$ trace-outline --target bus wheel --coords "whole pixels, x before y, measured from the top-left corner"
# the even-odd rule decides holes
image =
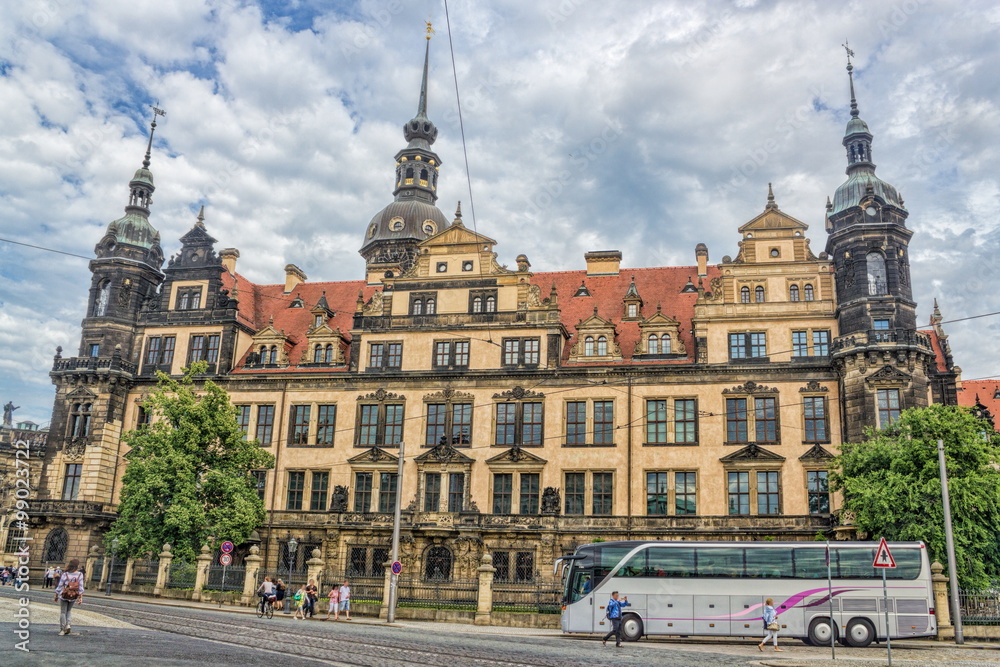
[[[813,620],[810,624],[808,632],[808,637],[813,645],[822,646],[830,645],[831,633],[836,634],[836,630],[832,627],[828,618],[822,617]]]
[[[875,630],[872,624],[866,619],[854,619],[849,622],[846,631],[846,640],[849,646],[863,648],[869,646],[875,638]]]
[[[623,640],[632,642],[637,641],[643,636],[643,624],[640,618],[634,614],[627,614],[622,617],[621,626]]]

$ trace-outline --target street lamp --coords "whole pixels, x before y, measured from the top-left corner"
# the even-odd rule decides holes
[[[111,543],[111,561],[108,573],[108,580],[107,580],[105,596],[110,597],[112,589],[112,579],[115,557],[117,549],[119,545],[119,537],[114,537]]]
[[[283,614],[291,614],[291,609],[292,597],[291,593],[292,577],[292,569],[296,551],[297,551],[298,543],[294,537],[290,537],[287,543],[288,564],[288,582],[286,586],[286,599],[288,603],[284,607]]]

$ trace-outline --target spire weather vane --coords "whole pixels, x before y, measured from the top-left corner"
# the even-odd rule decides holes
[[[432,35],[436,33],[435,32],[430,21],[425,21],[426,27],[426,40],[430,40]]]
[[[155,103],[149,106],[154,110],[154,123],[157,116],[166,116],[166,111],[162,109],[157,107]]]
[[[849,42],[845,41],[845,43],[841,45],[845,48],[848,60],[848,64],[851,64],[851,58],[855,57],[855,53],[849,46]]]

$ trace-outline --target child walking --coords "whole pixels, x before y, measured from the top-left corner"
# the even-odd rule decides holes
[[[329,604],[327,617],[323,620],[330,620],[331,613],[334,613],[334,621],[339,621],[339,604],[340,598],[339,587],[333,584],[328,594],[329,598]]]
[[[303,584],[296,593],[293,598],[293,600],[295,607],[294,618],[298,619],[305,620],[305,607],[307,603],[308,594],[305,589],[305,584]]]

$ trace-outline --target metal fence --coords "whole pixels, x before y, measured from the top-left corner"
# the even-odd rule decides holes
[[[104,557],[95,558],[93,569],[89,574],[89,580],[92,582],[100,582],[103,575]]]
[[[115,558],[110,561],[110,570],[108,578],[110,582],[120,584],[124,582],[124,578],[126,566],[126,560]]]
[[[133,568],[132,585],[156,584],[158,575],[159,560],[138,560],[133,562]]]
[[[167,588],[194,588],[196,576],[196,565],[178,560],[172,560],[167,583]]]
[[[340,586],[347,578],[351,589],[351,598],[354,603],[381,605],[385,581],[384,576],[357,576],[345,575],[331,570],[327,570],[322,572],[318,583],[321,597],[325,597],[333,586]]]
[[[223,566],[217,563],[212,563],[209,567],[208,574],[204,588],[208,590],[221,591],[242,591],[245,577],[245,566],[229,566],[225,567],[225,573]]]
[[[399,577],[398,582],[398,606],[403,607],[475,611],[477,607],[478,593],[478,579],[424,580],[417,577]]]
[[[996,590],[990,591],[960,591],[959,597],[963,623],[973,625],[1000,625],[1000,593]]]
[[[508,612],[550,614],[560,613],[562,591],[555,584],[540,582],[521,584],[494,582],[492,588],[493,612]]]

